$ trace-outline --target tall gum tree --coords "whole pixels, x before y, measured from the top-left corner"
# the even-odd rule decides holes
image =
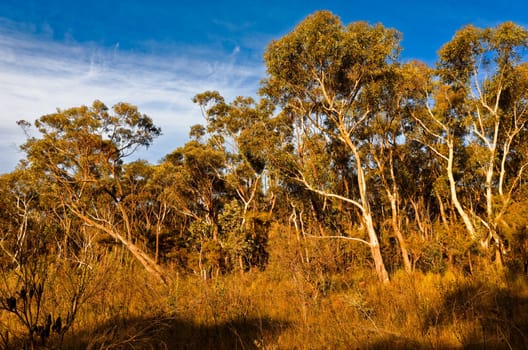
[[[522,61],[528,45],[528,31],[510,21],[493,28],[480,29],[473,26],[464,27],[456,33],[452,40],[440,48],[437,69],[438,81],[428,93],[430,98],[425,113],[417,119],[424,134],[430,138],[426,143],[443,162],[448,180],[451,200],[463,222],[470,237],[486,247],[493,241],[497,247],[497,263],[501,261],[500,257],[503,241],[498,229],[503,216],[511,204],[512,197],[525,173],[528,163],[522,140],[525,135],[528,118],[527,105],[526,63]],[[456,166],[462,169],[474,169],[473,182],[479,185],[471,190],[485,194],[466,198],[461,194],[474,186],[456,177]]]
[[[323,196],[347,202],[358,208],[361,220],[368,235],[368,242],[364,241],[370,248],[379,279],[384,282],[390,281],[381,254],[378,235],[375,226],[366,176],[369,171],[368,162],[362,150],[365,141],[357,136],[356,132],[367,125],[372,118],[372,106],[362,98],[363,92],[371,84],[382,78],[389,70],[398,53],[400,36],[397,31],[378,25],[373,26],[363,22],[359,22],[344,26],[338,17],[324,10],[309,16],[290,33],[269,45],[264,56],[268,76],[261,90],[273,100],[302,127],[299,132],[326,142],[335,141],[344,145],[349,154],[356,176],[358,197],[351,197],[335,192],[311,182],[307,172],[300,168],[297,179],[307,188]]]
[[[270,177],[269,166],[269,154],[270,144],[274,143],[273,123],[270,119],[275,107],[268,99],[262,99],[257,103],[252,97],[237,97],[231,103],[226,103],[223,97],[216,91],[207,91],[195,96],[194,101],[200,105],[206,121],[205,129],[208,133],[203,136],[216,142],[224,152],[226,157],[225,167],[220,175],[225,182],[226,187],[233,196],[231,201],[226,200],[226,195],[220,215],[223,245],[231,251],[231,260],[238,260],[238,264],[241,270],[245,270],[255,264],[262,268],[267,260],[267,253],[265,249],[267,238],[267,226],[272,213],[275,199],[272,191],[266,185]]]
[[[150,117],[140,113],[135,106],[125,103],[117,103],[111,112],[101,101],[95,101],[90,107],[86,106],[77,107],[42,116],[34,123],[41,138],[30,137],[22,147],[27,154],[28,169],[46,180],[55,191],[50,199],[56,201],[65,210],[80,219],[84,224],[108,235],[125,246],[147,271],[161,281],[165,281],[165,275],[160,266],[144,251],[135,244],[132,236],[131,213],[124,203],[129,193],[123,184],[123,165],[124,159],[134,153],[139,146],[148,147],[161,132],[153,123]]]
[[[250,210],[257,210],[257,199],[262,189],[262,179],[267,174],[266,144],[271,135],[268,129],[269,121],[275,107],[266,99],[262,99],[258,105],[251,97],[239,97],[230,103],[226,103],[223,97],[216,91],[207,91],[195,96],[194,102],[200,105],[207,123],[206,128],[211,137],[217,134],[217,140],[222,140],[224,144],[222,147],[229,159],[226,165],[225,179],[235,192],[243,205],[243,211],[242,226],[245,221],[244,217]]]
[[[390,227],[399,244],[404,268],[408,272],[412,272],[411,259],[402,228],[403,224],[403,199],[401,193],[406,180],[402,178],[408,150],[406,143],[405,133],[410,123],[410,117],[407,112],[408,103],[415,103],[414,87],[415,83],[409,76],[405,65],[401,66],[394,64],[391,70],[383,78],[371,83],[363,90],[364,101],[372,110],[372,116],[362,129],[362,133],[366,150],[364,152],[368,154],[373,163],[370,167],[373,174],[371,181],[380,188],[379,197],[384,201],[383,193],[390,207]]]

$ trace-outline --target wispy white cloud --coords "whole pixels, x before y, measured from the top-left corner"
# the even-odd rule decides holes
[[[186,141],[189,126],[203,121],[199,109],[191,100],[194,95],[205,90],[218,90],[229,99],[239,95],[254,95],[264,71],[260,61],[242,63],[238,61],[239,47],[230,52],[221,53],[203,48],[185,48],[168,50],[159,55],[121,51],[119,42],[109,48],[103,48],[93,44],[59,43],[26,34],[4,25],[0,32],[0,155],[0,173],[12,170],[22,156],[17,147],[25,141],[25,135],[15,122],[22,119],[32,122],[42,115],[55,112],[57,108],[63,109],[88,104],[98,99],[110,106],[121,101],[128,102],[138,106],[140,111],[152,117],[157,125],[162,126],[163,134],[149,150],[143,151],[138,155],[154,162]]]

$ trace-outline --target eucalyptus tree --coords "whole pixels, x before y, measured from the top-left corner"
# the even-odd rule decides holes
[[[253,266],[264,267],[267,260],[267,227],[274,207],[275,195],[269,184],[272,175],[270,171],[270,152],[275,152],[276,135],[272,118],[274,107],[268,99],[261,99],[258,103],[251,97],[238,97],[228,104],[217,91],[207,91],[195,96],[194,101],[200,105],[206,122],[199,135],[223,151],[226,158],[224,168],[218,174],[225,183],[226,189],[231,195],[224,198],[222,212],[219,216],[222,244],[226,251],[231,251],[231,261],[237,261],[242,270]]]
[[[496,243],[499,263],[504,241],[499,232],[499,227],[523,178],[525,178],[528,161],[524,140],[527,132],[527,64],[523,61],[528,43],[528,30],[507,21],[494,28],[479,29],[473,26],[464,27],[456,33],[452,40],[443,46],[439,52],[440,56],[437,69],[438,81],[423,90],[429,101],[423,114],[416,118],[427,140],[423,140],[442,162],[449,186],[450,199],[463,222],[469,237],[487,247],[491,241]],[[468,176],[463,174],[464,170],[472,169],[471,182],[467,182]]]
[[[225,179],[234,190],[243,205],[243,216],[251,209],[257,210],[257,195],[263,191],[262,178],[267,174],[267,149],[266,144],[272,136],[269,121],[275,107],[267,100],[263,98],[258,104],[251,97],[239,97],[230,103],[226,103],[223,97],[217,91],[208,91],[195,96],[194,100],[201,108],[206,121],[206,130],[211,140],[222,141],[228,159]]]
[[[367,130],[375,117],[371,103],[365,97],[365,92],[370,86],[386,76],[390,72],[399,52],[399,32],[385,28],[381,25],[372,25],[362,22],[352,23],[345,27],[335,15],[322,10],[310,16],[301,23],[290,33],[269,45],[264,56],[268,75],[262,91],[282,108],[282,112],[289,115],[297,124],[297,130],[309,139],[325,143],[336,142],[344,146],[352,164],[357,188],[357,196],[348,196],[342,193],[337,193],[322,184],[311,182],[309,170],[299,167],[296,176],[298,181],[310,190],[326,198],[340,200],[355,206],[368,235],[368,241],[361,240],[369,246],[374,260],[379,279],[385,282],[389,280],[380,250],[378,233],[375,227],[367,178],[371,171],[368,158],[363,150],[365,140],[357,135],[360,129]]]
[[[111,112],[101,101],[95,101],[90,107],[84,106],[62,110],[42,116],[34,124],[41,137],[30,137],[21,148],[26,152],[29,170],[41,177],[52,191],[48,191],[48,200],[58,204],[62,210],[74,216],[87,226],[109,236],[126,247],[152,275],[164,281],[164,273],[151,257],[134,243],[130,209],[125,205],[126,197],[131,194],[123,184],[123,168],[124,160],[142,146],[148,147],[161,132],[153,123],[150,117],[139,112],[136,107],[126,103],[117,103]]]
[[[176,189],[181,194],[185,194],[186,198],[191,199],[186,208],[187,213],[203,220],[210,229],[211,238],[216,241],[218,240],[218,228],[217,217],[221,204],[222,196],[225,192],[225,182],[222,177],[223,172],[225,167],[226,159],[224,151],[216,146],[214,142],[202,143],[196,140],[191,140],[182,147],[175,150],[166,157],[166,160],[177,166],[176,170],[181,177]]]
[[[371,117],[362,128],[358,128],[357,137],[362,139],[362,151],[372,164],[370,171],[371,191],[379,192],[377,195],[381,204],[387,203],[390,208],[389,221],[391,230],[399,243],[404,267],[408,273],[412,270],[410,253],[407,246],[403,231],[404,209],[405,192],[415,192],[415,188],[405,188],[411,184],[408,180],[409,173],[408,164],[411,151],[408,138],[408,129],[412,127],[412,119],[408,112],[409,105],[421,102],[415,92],[415,84],[414,77],[408,74],[407,65],[394,65],[381,77],[369,83],[363,90],[361,100],[371,111]],[[382,220],[385,212],[382,210],[378,214]]]

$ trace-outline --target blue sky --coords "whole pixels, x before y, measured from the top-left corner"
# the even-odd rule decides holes
[[[17,150],[26,138],[15,122],[24,119],[32,122],[40,116],[61,109],[90,103],[98,98],[110,106],[120,101],[133,103],[163,128],[163,134],[152,147],[138,155],[154,163],[187,140],[189,126],[203,121],[199,109],[190,101],[194,95],[205,90],[218,90],[229,99],[239,95],[254,95],[265,72],[262,62],[262,55],[267,43],[291,31],[303,18],[317,10],[326,9],[341,17],[344,23],[362,20],[394,28],[403,33],[402,60],[419,59],[433,65],[436,58],[436,51],[451,38],[456,30],[469,23],[480,27],[493,26],[508,20],[528,27],[528,1],[447,1],[439,2],[415,1],[290,0],[246,1],[93,0],[89,1],[29,0],[0,0],[0,155],[0,173],[12,170],[23,154]]]

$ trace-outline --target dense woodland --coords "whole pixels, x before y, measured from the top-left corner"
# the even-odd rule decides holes
[[[33,122],[18,121],[28,138],[22,148],[26,155],[14,171],[0,176],[0,347],[8,349],[65,348],[115,349],[230,348],[522,348],[528,346],[528,90],[528,30],[509,21],[492,28],[463,27],[439,50],[436,65],[399,59],[401,34],[396,30],[362,22],[343,24],[337,16],[324,11],[309,16],[290,33],[268,45],[263,58],[267,69],[256,98],[240,97],[228,102],[218,91],[198,93],[192,100],[201,107],[204,123],[190,128],[190,140],[155,164],[130,158],[138,148],[151,146],[161,131],[153,119],[126,102],[110,107],[99,101],[45,115]]]

